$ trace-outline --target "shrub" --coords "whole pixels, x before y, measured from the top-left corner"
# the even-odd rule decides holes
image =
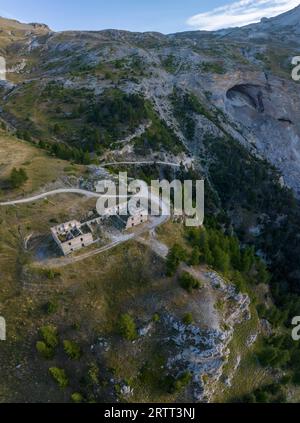
[[[73,403],[78,403],[76,404],[82,403],[84,399],[82,395],[79,393],[74,393],[71,395],[71,399]]]
[[[157,313],[154,314],[152,319],[154,323],[156,323],[160,322],[161,319],[159,314]]]
[[[189,263],[192,266],[196,266],[200,264],[201,258],[201,253],[199,247],[197,247],[193,248],[190,258]]]
[[[58,345],[59,341],[57,333],[57,328],[53,326],[49,325],[47,326],[45,326],[40,329],[40,334],[47,346],[52,348],[56,348]]]
[[[171,386],[171,392],[174,393],[179,393],[188,386],[192,379],[192,376],[190,372],[185,372],[175,380],[173,382]]]
[[[97,364],[93,363],[89,368],[88,373],[88,381],[93,385],[99,385],[99,369],[97,365]]]
[[[225,306],[224,300],[218,299],[220,300],[217,300],[214,306],[215,309],[219,311],[223,311],[224,310],[224,306]]]
[[[297,386],[300,386],[300,372],[296,372],[293,376],[293,380],[292,378],[293,383]]]
[[[60,276],[60,273],[58,272],[56,272],[51,269],[43,269],[42,271],[43,277],[44,275],[47,279],[52,280],[53,280]]]
[[[290,354],[288,350],[281,350],[275,347],[271,346],[265,346],[258,354],[258,358],[260,362],[263,366],[269,366],[273,367],[278,368],[284,367],[290,359]]]
[[[263,318],[269,321],[272,325],[272,326],[277,327],[283,323],[287,318],[288,310],[286,310],[283,312],[275,306],[272,306],[269,308],[262,304],[258,304],[257,307],[257,311],[260,318]]]
[[[49,372],[52,377],[59,386],[60,388],[65,389],[69,384],[69,380],[64,370],[62,369],[53,367],[49,369]]]
[[[191,293],[194,289],[198,289],[201,288],[201,284],[199,280],[195,279],[193,276],[186,272],[184,272],[181,276],[179,280],[180,286],[187,291]]]
[[[242,402],[245,403],[249,404],[250,403],[256,403],[256,397],[254,393],[248,393],[250,394],[246,394],[242,399]]]
[[[284,386],[285,385],[289,385],[287,384],[291,383],[292,380],[292,376],[290,375],[287,375],[283,376],[280,380],[280,384]]]
[[[121,316],[119,326],[121,336],[125,339],[129,341],[134,341],[137,337],[137,332],[136,325],[132,317],[129,314],[125,314]]]
[[[219,247],[217,246],[213,249],[214,265],[215,268],[223,273],[226,273],[229,269],[230,264],[230,260],[229,255],[225,252]]]
[[[257,276],[257,283],[267,284],[270,282],[271,276],[265,264],[261,260],[257,260],[256,264]]]
[[[60,125],[56,123],[53,128],[53,131],[55,135],[59,135],[60,134],[62,130]]]
[[[36,343],[36,348],[38,352],[43,358],[48,359],[52,359],[54,355],[54,352],[52,348],[47,346],[45,342],[41,341],[40,341]]]
[[[15,168],[12,169],[10,176],[10,184],[12,188],[20,188],[28,179],[28,177],[26,171],[22,168],[18,170]]]
[[[167,257],[167,272],[168,276],[171,276],[175,274],[180,263],[186,260],[187,256],[185,249],[178,244],[175,244],[171,249]]]
[[[225,72],[223,65],[217,62],[204,62],[201,64],[201,68],[203,72],[215,73],[220,74],[224,74]]]
[[[276,349],[270,346],[262,349],[263,350],[258,353],[258,358],[262,366],[271,366],[274,361],[275,359],[276,361],[277,353]]]
[[[232,271],[231,279],[232,281],[235,285],[238,290],[238,291],[243,293],[247,291],[247,285],[245,280],[243,276],[240,272],[236,271],[234,271],[233,273]]]
[[[189,325],[193,324],[194,320],[193,321],[193,317],[191,313],[187,313],[183,318],[183,323],[188,326]]]
[[[269,399],[268,393],[263,391],[264,390],[257,390],[255,393],[256,402],[259,403],[267,403]]]
[[[262,386],[251,393],[248,394],[237,400],[237,402],[248,403],[286,403],[286,396],[284,392],[280,386],[276,384],[272,384],[270,385],[266,385]]]
[[[66,340],[63,343],[65,353],[66,353],[71,360],[79,360],[81,357],[82,353],[80,348],[75,342]]]
[[[56,313],[58,309],[58,305],[57,302],[51,301],[50,301],[46,303],[42,306],[42,308],[45,313],[45,314],[50,315]]]

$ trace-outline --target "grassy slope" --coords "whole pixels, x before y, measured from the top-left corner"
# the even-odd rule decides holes
[[[28,142],[22,141],[0,130],[0,181],[5,182],[9,177],[11,171],[14,167],[19,168],[24,168],[29,178],[25,185],[21,189],[7,192],[4,189],[1,193],[1,199],[7,197],[16,198],[21,194],[27,195],[34,192],[66,175],[74,174],[72,175],[80,176],[85,171],[84,167],[76,165],[70,166],[69,162],[50,157],[47,153],[29,144]]]

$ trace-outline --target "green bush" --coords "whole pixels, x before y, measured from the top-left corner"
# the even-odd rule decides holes
[[[156,323],[160,322],[161,319],[159,314],[157,313],[155,313],[152,318],[153,322]]]
[[[74,342],[72,341],[65,340],[63,343],[65,353],[66,353],[71,360],[78,360],[81,358],[82,354],[80,347]]]
[[[12,188],[17,189],[15,188],[20,188],[28,179],[27,173],[26,173],[25,169],[21,168],[18,170],[15,168],[13,168],[13,170],[11,172],[9,181]]]
[[[74,393],[71,395],[71,399],[73,403],[77,403],[78,404],[83,402],[84,400],[83,396],[79,393]]]
[[[185,249],[181,246],[179,244],[175,244],[171,249],[167,257],[167,272],[168,276],[171,276],[175,274],[181,262],[185,261],[187,258],[187,253]]]
[[[183,318],[183,323],[188,326],[189,325],[193,324],[194,320],[193,321],[193,317],[191,313],[187,313]]]
[[[29,131],[25,130],[17,130],[16,135],[19,139],[22,139],[29,142],[31,141],[31,137]]]
[[[121,316],[119,324],[119,329],[121,336],[125,339],[129,341],[134,341],[137,337],[137,332],[136,325],[133,318],[128,314],[125,314]]]
[[[46,269],[44,273],[46,277],[50,280],[54,280],[55,279],[59,276],[60,276],[60,273],[59,272],[55,272],[51,269]]]
[[[49,360],[53,358],[54,354],[54,350],[50,347],[47,346],[45,342],[41,341],[38,341],[36,344],[36,348],[39,354],[44,358]]]
[[[45,313],[45,314],[50,315],[56,313],[58,309],[58,305],[56,301],[50,301],[46,303],[42,306],[42,308]]]
[[[281,368],[283,367],[289,362],[290,358],[290,354],[288,350],[282,350],[273,346],[265,346],[258,354],[258,358],[262,366],[268,367],[268,366],[276,368]]]
[[[201,288],[201,284],[199,280],[195,279],[193,276],[186,272],[185,272],[180,276],[179,280],[180,286],[187,291],[191,293],[194,290],[199,289]]]
[[[265,319],[269,321],[272,325],[272,326],[277,327],[284,323],[284,322],[287,318],[288,311],[287,310],[283,312],[278,308],[276,306],[272,306],[268,308],[263,304],[258,304],[256,308],[259,316],[261,319]]]
[[[239,399],[230,402],[254,403],[286,403],[286,396],[284,391],[281,386],[277,384],[264,385]]]
[[[203,72],[215,73],[220,74],[224,74],[225,72],[225,70],[222,64],[215,62],[204,62],[201,64],[201,68]]]
[[[214,265],[215,269],[223,273],[224,273],[228,272],[230,265],[230,259],[228,254],[219,247],[217,246],[213,249]]]
[[[40,334],[47,346],[51,348],[56,348],[58,345],[59,341],[57,332],[57,328],[53,326],[49,325],[47,326],[45,326],[40,329]]]
[[[99,369],[98,365],[94,363],[95,364],[90,365],[88,372],[88,382],[93,385],[99,385]]]
[[[189,264],[192,266],[196,266],[200,264],[201,260],[201,253],[199,247],[194,247],[190,256]]]
[[[293,376],[293,380],[292,378],[293,383],[297,386],[300,386],[300,371],[298,372],[296,372]]]
[[[171,392],[174,393],[179,393],[183,390],[188,386],[192,379],[192,376],[190,372],[185,372],[175,380],[173,382],[171,388]]]
[[[63,389],[67,388],[69,384],[69,380],[64,370],[62,369],[53,367],[49,369],[49,372],[52,377],[59,386],[59,387]]]

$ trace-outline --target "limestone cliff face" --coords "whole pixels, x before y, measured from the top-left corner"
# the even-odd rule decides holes
[[[1,54],[5,56],[10,70],[8,76],[9,83],[2,89],[1,110],[5,110],[7,103],[25,92],[27,84],[35,84],[35,90],[41,92],[49,81],[57,81],[65,87],[76,89],[83,88],[91,90],[99,97],[106,88],[117,87],[128,93],[140,93],[151,102],[161,117],[193,154],[199,154],[205,135],[222,136],[223,131],[230,134],[250,149],[267,160],[277,168],[283,176],[286,184],[294,189],[296,194],[300,196],[300,125],[298,117],[300,110],[300,85],[291,79],[291,58],[299,53],[297,45],[300,41],[298,26],[300,7],[287,14],[243,28],[211,33],[194,32],[164,36],[156,33],[130,33],[125,31],[71,32],[53,33],[46,26],[37,24],[25,25],[14,21],[0,20],[0,42]],[[174,89],[194,93],[207,111],[218,113],[218,122],[211,120],[207,114],[195,117],[196,128],[195,136],[189,138],[184,134],[170,98]],[[11,111],[0,116],[17,129],[20,117]],[[135,72],[141,67],[143,72]]]
[[[276,76],[259,72],[241,72],[237,71],[221,77],[215,78],[211,88],[213,92],[216,103],[232,121],[238,125],[238,131],[249,145],[261,156],[265,158],[280,170],[287,185],[293,188],[298,195],[300,191],[300,125],[298,117],[300,112],[300,85],[295,84],[292,80],[281,79]]]

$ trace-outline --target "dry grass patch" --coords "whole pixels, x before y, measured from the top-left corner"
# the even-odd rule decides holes
[[[68,173],[64,170],[70,168],[70,163],[50,156],[44,151],[24,141],[22,141],[0,130],[0,180],[4,181],[8,179],[13,168],[24,168],[28,176],[28,181],[23,185],[21,189],[17,189],[10,192],[2,191],[2,197],[13,196],[18,196],[30,193],[35,192],[48,184],[56,181]],[[79,176],[83,174],[85,170],[84,166],[74,165],[72,172],[73,175]]]

